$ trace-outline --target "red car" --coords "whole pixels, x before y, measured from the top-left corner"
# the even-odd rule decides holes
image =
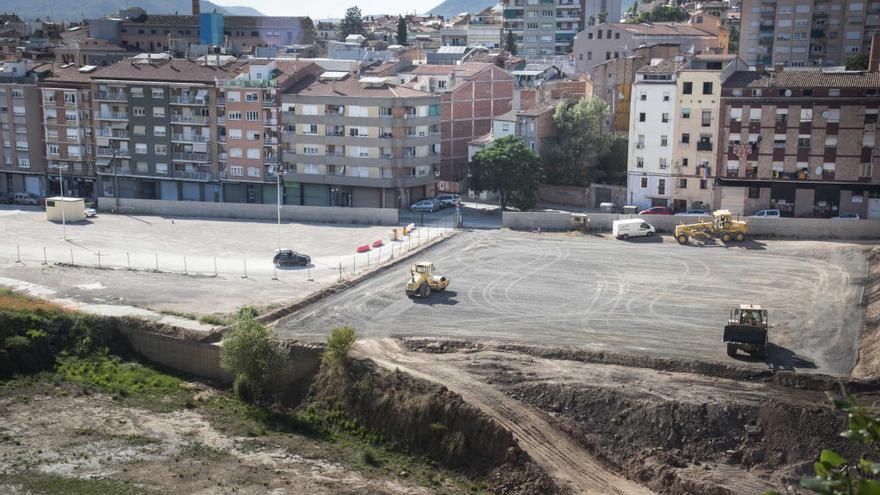
[[[639,215],[672,215],[674,214],[671,208],[663,206],[656,206],[639,212]]]

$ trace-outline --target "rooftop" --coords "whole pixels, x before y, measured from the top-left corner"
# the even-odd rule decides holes
[[[99,77],[93,77],[97,79],[133,80],[173,82],[212,83],[219,79],[230,79],[238,74],[239,65],[235,64],[221,67],[202,65],[186,59],[177,59],[155,63],[136,63],[131,59],[126,59],[102,69]]]
[[[672,74],[687,67],[687,60],[663,59],[657,63],[652,63],[641,68],[636,72],[644,74]]]
[[[660,23],[642,23],[638,24],[628,23],[609,23],[599,26],[607,26],[608,28],[624,30],[634,35],[645,36],[716,36],[687,22],[662,22]]]
[[[818,87],[841,88],[880,88],[880,72],[852,71],[831,71],[819,69],[803,69],[799,70],[785,70],[781,72],[768,72],[760,73],[753,71],[743,71],[735,73],[725,82],[724,86],[731,87],[770,88],[811,88]]]
[[[354,97],[397,98],[420,97],[433,96],[432,94],[410,88],[386,84],[364,84],[352,75],[336,80],[322,80],[318,77],[311,75],[304,78],[289,89],[287,92],[304,96]]]

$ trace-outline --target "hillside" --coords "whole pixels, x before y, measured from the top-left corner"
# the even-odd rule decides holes
[[[2,12],[16,12],[22,19],[45,18],[69,21],[98,17],[112,13],[127,6],[135,5],[143,8],[150,14],[191,13],[191,2],[187,0],[140,0],[136,2],[120,2],[112,0],[3,0]],[[238,7],[234,6],[222,7],[205,0],[200,0],[202,12],[210,12],[215,9],[219,12],[229,15],[263,15],[258,11],[249,7]]]
[[[448,19],[463,12],[477,13],[488,7],[498,4],[497,0],[445,0],[440,4],[429,10],[426,13],[441,15]]]

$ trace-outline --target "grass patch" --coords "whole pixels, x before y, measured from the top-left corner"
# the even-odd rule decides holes
[[[0,489],[4,486],[17,486],[22,488],[25,492],[46,495],[102,495],[111,493],[115,495],[146,495],[150,492],[129,482],[106,479],[86,479],[66,477],[36,472],[24,472],[15,474],[0,474]]]
[[[177,461],[186,460],[205,461],[218,462],[230,456],[230,454],[197,441],[193,441],[184,445],[174,457]]]
[[[4,310],[20,312],[51,313],[70,313],[69,311],[58,305],[44,300],[17,293],[11,290],[4,288],[0,290],[0,310]]]
[[[160,314],[179,317],[188,319],[193,320],[198,320],[198,317],[192,313],[173,310],[161,309],[163,310],[158,310]]]
[[[206,315],[203,315],[198,318],[198,321],[207,324],[218,326],[227,326],[231,324],[231,320],[215,314],[210,314]]]

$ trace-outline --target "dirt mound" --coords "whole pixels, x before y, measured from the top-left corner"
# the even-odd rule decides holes
[[[865,326],[860,337],[858,362],[852,373],[854,378],[880,378],[880,247],[869,250],[867,257],[868,267],[868,278],[865,285],[862,302],[865,312]]]
[[[389,371],[378,367],[371,361],[356,360],[340,371],[325,365],[315,378],[308,404],[331,411],[340,411],[370,431],[374,431],[415,455],[423,455],[437,460],[444,465],[470,475],[485,476],[490,484],[493,493],[520,495],[558,493],[557,488],[544,472],[537,468],[518,446],[512,435],[474,407],[466,404],[460,397],[440,385],[417,379],[399,371]]]

